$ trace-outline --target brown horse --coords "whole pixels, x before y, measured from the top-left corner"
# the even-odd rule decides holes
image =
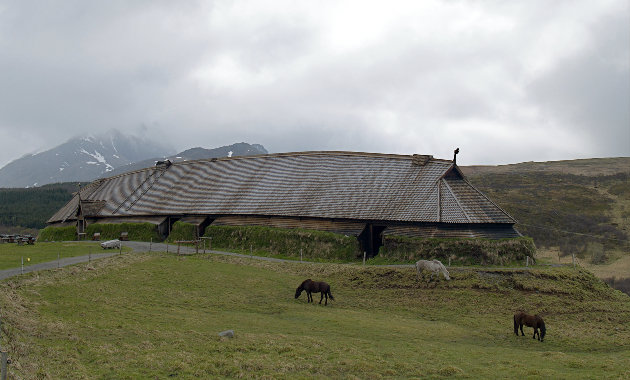
[[[538,340],[542,342],[544,338],[546,333],[546,329],[545,324],[543,320],[540,316],[536,315],[530,315],[523,312],[518,312],[514,314],[514,332],[518,337],[518,329],[520,329],[522,336],[524,336],[523,329],[523,324],[529,327],[533,327],[534,331],[533,339],[536,339],[536,335],[538,335]]]
[[[321,304],[323,298],[326,297],[325,305],[327,305],[328,298],[329,296],[331,300],[335,300],[330,290],[330,285],[325,282],[316,282],[309,279],[303,281],[300,285],[296,290],[295,297],[296,299],[301,295],[302,291],[306,291],[307,295],[307,302],[313,302],[312,293],[320,293],[321,291],[321,296],[319,304]]]

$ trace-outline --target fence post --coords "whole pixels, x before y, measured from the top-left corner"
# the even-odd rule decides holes
[[[120,241],[119,248],[119,255],[123,254],[122,253],[122,245],[123,245],[122,241]]]
[[[57,267],[59,270],[60,266],[60,251],[58,251],[58,256],[57,265],[58,263]]]
[[[300,260],[302,263],[303,259],[303,250],[301,247],[300,252]]]
[[[530,266],[529,265],[529,256],[526,256],[526,267]]]
[[[195,253],[198,254],[199,252],[199,240],[197,240],[199,239],[195,240]]]
[[[251,243],[250,246],[250,258],[253,258],[253,249]]]
[[[450,268],[451,264],[451,257],[449,257],[448,265]]]
[[[169,253],[169,245],[167,240],[166,243],[166,253]]]
[[[572,260],[573,266],[575,269],[575,255],[576,254],[572,253]]]
[[[203,239],[203,253],[206,254],[206,239]]]
[[[150,240],[149,253],[151,253],[152,247],[152,238],[150,238]]]
[[[364,251],[363,254],[363,265],[365,265],[366,259],[366,251]]]
[[[177,242],[177,255],[181,254],[180,253],[180,242]]]
[[[23,255],[21,258],[21,273],[23,276],[24,272],[24,264]]]
[[[91,246],[89,249],[88,264],[92,263],[91,262]]]
[[[0,354],[0,363],[1,361],[0,368],[0,379],[2,380],[6,380],[7,378],[7,371],[8,353],[5,351],[1,351]]]

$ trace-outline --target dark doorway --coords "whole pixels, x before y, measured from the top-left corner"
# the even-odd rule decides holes
[[[370,224],[366,224],[366,226],[358,237],[361,247],[362,252],[366,252],[366,256],[369,258],[378,255],[379,249],[383,244],[382,234],[386,227],[387,226],[382,226]]]
[[[215,220],[209,217],[207,217],[198,225],[197,232],[197,237],[199,238],[204,236],[206,228]]]

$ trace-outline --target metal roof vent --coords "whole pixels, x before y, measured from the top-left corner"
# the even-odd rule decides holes
[[[413,154],[412,157],[412,165],[415,166],[424,166],[434,157],[431,155],[423,155]]]

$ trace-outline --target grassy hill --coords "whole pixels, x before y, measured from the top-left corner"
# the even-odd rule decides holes
[[[630,231],[630,157],[546,162],[531,162],[511,165],[462,167],[464,172],[472,183],[518,220],[517,228],[524,234],[533,238],[542,255],[562,260],[562,256],[576,254],[581,263],[587,266],[610,264],[621,260],[624,266],[630,249],[628,238]],[[597,268],[598,274],[608,275]]]
[[[563,379],[586,378],[628,378],[630,374],[630,297],[611,289],[587,271],[570,268],[541,268],[524,271],[451,270],[451,281],[428,285],[417,281],[412,268],[401,268],[327,264],[273,263],[239,258],[202,255],[185,257],[163,254],[129,254],[60,270],[24,276],[0,284],[3,325],[2,345],[7,348],[14,363],[10,365],[11,378],[215,378],[238,377],[292,379],[333,378],[546,378]],[[294,298],[295,288],[305,277],[329,281],[335,300],[325,307]],[[512,314],[518,309],[541,314],[547,323],[547,337],[543,343],[531,339],[532,329],[526,329],[526,337],[513,335]],[[232,328],[236,335],[233,339],[219,338],[216,333]]]

